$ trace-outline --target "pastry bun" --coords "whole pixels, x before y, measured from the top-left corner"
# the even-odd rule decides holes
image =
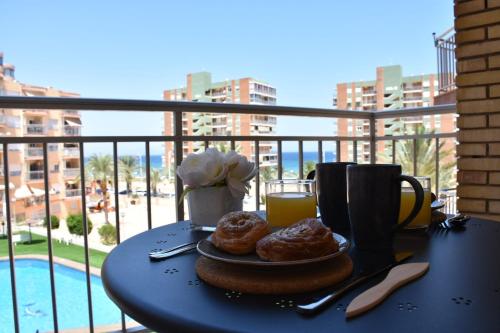
[[[273,261],[290,261],[315,258],[327,255],[338,251],[339,246],[332,233],[331,229],[323,225],[320,221],[315,218],[306,218],[286,228],[277,231],[263,238],[257,242],[256,250],[258,255],[262,260]]]
[[[242,255],[251,253],[255,251],[257,241],[263,237],[270,233],[270,228],[267,222],[260,217],[255,213],[239,211],[240,212],[232,212],[225,215],[217,222],[216,231],[212,234],[211,239],[212,243],[218,248],[231,254]]]

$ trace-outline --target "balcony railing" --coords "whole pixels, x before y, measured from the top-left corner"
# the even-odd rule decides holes
[[[64,154],[64,156],[73,157],[78,157],[79,155],[79,148],[75,147],[76,148],[64,148],[63,152]]]
[[[44,171],[42,170],[28,170],[27,172],[27,176],[28,180],[42,180],[44,177]]]
[[[276,125],[277,123],[277,122],[276,118],[272,117],[272,118],[265,119],[259,118],[254,118],[250,120],[251,125],[266,125],[264,126]]]
[[[45,133],[45,126],[42,124],[30,124],[26,125],[26,133],[30,135],[44,135]]]
[[[78,116],[80,115],[80,111],[76,110],[64,110],[64,114],[74,116]]]
[[[456,89],[455,82],[456,73],[455,54],[455,48],[456,48],[454,27],[452,27],[438,37],[434,36],[434,40],[437,53],[438,81],[439,92],[444,93]]]
[[[81,126],[77,126],[65,125],[64,128],[64,134],[68,136],[80,136],[81,134]]]
[[[179,165],[183,158],[183,144],[191,142],[201,142],[207,147],[216,142],[228,142],[233,150],[243,142],[250,142],[255,155],[253,160],[260,161],[260,147],[266,147],[271,141],[276,148],[276,160],[261,162],[263,166],[271,162],[277,163],[276,174],[277,178],[283,178],[283,142],[293,141],[297,143],[298,151],[298,178],[304,178],[304,144],[312,142],[317,146],[317,161],[323,162],[325,143],[334,142],[337,161],[358,160],[359,156],[369,156],[368,162],[375,163],[379,160],[378,148],[382,142],[392,147],[392,153],[389,158],[394,164],[398,159],[396,146],[399,141],[411,142],[415,148],[419,139],[431,140],[437,148],[445,140],[455,140],[456,132],[439,133],[388,135],[376,135],[377,121],[431,115],[456,114],[455,105],[445,105],[421,108],[384,111],[356,111],[261,105],[223,104],[188,102],[124,100],[69,98],[40,98],[0,96],[0,109],[42,109],[86,110],[97,112],[130,111],[159,112],[171,112],[173,116],[174,135],[142,136],[72,136],[50,137],[46,136],[26,137],[0,137],[0,143],[3,147],[4,186],[9,184],[9,145],[24,144],[42,144],[44,164],[48,159],[48,145],[52,143],[79,143],[79,168],[64,169],[64,175],[79,176],[80,189],[86,187],[84,150],[87,144],[94,143],[111,142],[113,147],[113,170],[111,198],[114,202],[115,209],[113,213],[116,222],[117,244],[121,241],[120,223],[123,219],[120,214],[118,166],[118,143],[142,142],[145,148],[146,174],[146,202],[145,217],[148,229],[152,229],[151,170],[151,162],[150,147],[153,142],[172,142],[174,149],[174,164]],[[239,135],[235,136],[208,136],[184,135],[182,129],[182,113],[212,113],[235,114],[279,115],[308,117],[357,119],[365,123],[369,131],[369,136],[299,136],[295,135],[283,136],[266,135],[252,136]],[[5,205],[12,293],[14,325],[18,333],[20,315],[17,300],[13,244],[12,239],[11,198],[12,193],[5,191]],[[83,235],[89,331],[93,331],[94,326],[92,300],[92,290],[90,281],[89,239],[85,231]],[[56,299],[56,282],[54,278],[54,267],[52,247],[48,246],[48,251],[54,332],[59,330],[57,322],[58,311]],[[183,186],[181,178],[175,177],[175,203],[177,220],[184,220],[184,205],[181,197]],[[45,186],[45,216],[51,215],[48,173],[38,171],[37,176],[43,179]],[[435,149],[435,180],[434,189],[437,194],[440,190],[440,149]],[[413,149],[413,166],[410,173],[417,174],[417,150]],[[256,194],[261,193],[261,177],[256,177],[253,185]],[[71,193],[81,197],[81,207],[86,207],[86,192]],[[255,195],[255,209],[263,209],[259,194]],[[86,209],[82,209],[84,231],[88,229]],[[52,244],[51,228],[46,228],[48,244]],[[122,314],[122,331],[127,332],[124,316]],[[346,151],[340,148],[347,143],[351,146]],[[345,155],[350,149],[353,154]]]
[[[64,177],[69,178],[74,178],[80,175],[80,170],[77,166],[76,168],[65,168],[64,171]]]
[[[65,192],[65,196],[68,197],[77,197],[81,196],[81,189],[66,189]]]
[[[28,157],[39,157],[43,156],[43,149],[41,148],[33,147],[29,147],[26,149],[26,153]]]

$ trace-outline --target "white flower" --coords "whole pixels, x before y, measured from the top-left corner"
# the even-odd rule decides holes
[[[224,155],[220,153],[217,149],[209,148],[205,152],[197,154],[191,153],[182,161],[180,166],[177,169],[178,176],[183,180],[184,184],[191,188],[195,188],[214,185],[222,181],[226,177],[228,169],[225,163]]]
[[[226,179],[226,183],[233,196],[243,198],[248,191],[248,181],[253,178],[256,174],[258,170],[254,163],[248,161],[246,157],[238,154],[234,151],[231,151],[225,155],[225,164],[228,170]]]

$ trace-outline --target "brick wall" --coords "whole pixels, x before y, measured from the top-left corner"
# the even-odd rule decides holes
[[[458,137],[459,145],[457,149],[458,161],[458,207],[459,211],[475,216],[500,221],[500,0],[455,0],[455,25],[457,46],[456,50],[457,66],[457,105],[459,117],[458,122],[459,132]]]

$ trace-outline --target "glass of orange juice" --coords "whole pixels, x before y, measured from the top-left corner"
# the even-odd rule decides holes
[[[430,177],[414,177],[421,184],[424,191],[424,199],[422,207],[415,218],[410,223],[407,228],[413,228],[423,226],[428,226],[431,221],[431,181]],[[415,200],[415,193],[410,185],[403,182],[401,192],[401,200],[399,217],[398,221],[401,222],[405,220],[409,215],[414,204]]]
[[[287,180],[274,180],[266,182],[265,186],[266,192],[266,210],[267,220],[272,227],[285,227],[293,224],[304,218],[314,218],[317,214],[316,205],[315,180],[301,180],[289,179]]]

